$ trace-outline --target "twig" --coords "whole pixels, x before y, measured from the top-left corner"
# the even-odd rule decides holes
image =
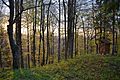
[[[3,0],[2,0],[3,4],[4,4],[8,7],[11,7]]]

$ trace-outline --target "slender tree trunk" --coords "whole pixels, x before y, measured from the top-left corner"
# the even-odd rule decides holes
[[[19,28],[19,16],[18,19],[16,21],[16,41],[18,46],[19,44],[19,34],[18,36],[19,32],[18,34]],[[19,13],[19,6],[20,8],[19,4],[19,0],[15,0],[15,15],[18,15]]]
[[[77,24],[77,20],[76,9],[76,0],[74,0],[74,20],[73,24],[74,26],[72,27],[75,28],[75,41],[74,39],[75,43],[75,57],[77,55],[76,46],[76,29],[77,25],[75,24]],[[73,28],[73,33],[74,31],[74,30]]]
[[[96,37],[97,35],[96,29],[94,21],[95,20],[94,15],[94,3],[93,5],[94,1],[95,0],[92,0],[92,8],[93,20],[93,26],[95,33],[95,40],[96,50],[96,54],[98,54],[98,45]]]
[[[3,53],[2,49],[2,45],[1,45],[0,46],[0,68],[2,68],[2,63],[3,65],[2,61],[3,63],[2,58],[2,51]],[[1,36],[4,34],[1,34],[2,32],[2,28],[0,28],[0,45],[1,43],[2,44],[3,41],[2,40],[3,37]],[[1,26],[0,25],[0,27],[1,27]]]
[[[113,14],[112,19],[113,20],[112,25],[113,29],[112,27],[112,55],[116,54],[115,53],[115,34],[114,36],[115,30],[115,10],[113,10]]]
[[[104,17],[103,28],[103,32],[104,30],[103,37],[106,38],[106,28],[105,30],[106,26],[106,21]]]
[[[73,58],[74,46],[74,18],[75,20],[74,16],[75,18],[74,13],[74,5],[75,1],[74,3],[75,0],[72,0],[71,9],[72,9],[71,20],[72,23],[70,36],[70,46],[69,51],[71,55],[71,58]]]
[[[86,37],[84,24],[83,17],[82,20],[83,28],[84,38],[83,42],[84,40],[84,54],[86,51]]]
[[[115,41],[116,39],[115,44],[116,45],[115,49],[116,55],[118,51],[118,40],[117,42],[118,38],[118,35],[117,37],[118,33],[116,31]]]
[[[20,45],[20,51],[21,57],[20,55],[21,59],[21,68],[25,68],[24,67],[23,55],[22,48],[22,40],[21,27],[21,21],[22,15],[20,13],[20,17],[19,21],[20,25],[20,27],[19,31],[20,29],[19,33]],[[23,0],[21,0],[20,3],[20,12],[22,12],[23,8],[22,4],[23,6]]]
[[[52,63],[54,63],[54,33],[53,31],[52,38]]]
[[[27,20],[27,48],[28,54],[30,52],[29,47],[30,42],[29,44],[30,41],[29,40],[30,35],[29,32],[29,25],[28,20],[28,16],[26,16]]]
[[[67,38],[66,31],[66,9],[65,0],[63,0],[64,13],[64,21],[65,33],[65,59],[67,59],[67,43],[66,36]]]
[[[78,47],[79,49],[79,34],[78,36],[79,32],[79,29],[78,29],[76,37],[77,41],[76,42],[76,52],[78,53],[79,52]]]
[[[48,38],[49,42],[49,48],[48,60],[48,64],[50,64],[51,56],[51,45],[50,45],[52,42],[50,44],[50,39],[51,41],[50,37],[51,39],[50,34],[49,32],[49,40]],[[48,25],[48,29],[50,32],[50,24],[51,26],[50,22],[50,18],[49,16]]]
[[[36,55],[35,57],[36,53],[36,26],[37,22],[36,24],[37,11],[37,7],[35,7],[35,12],[33,22],[33,66],[36,66]],[[35,6],[37,6],[37,0],[35,2]]]
[[[46,61],[46,65],[48,63],[48,59],[50,54],[50,50],[49,37],[49,11],[51,3],[51,0],[50,0],[47,13],[47,52]]]
[[[45,14],[44,16],[45,5],[43,4],[43,0],[41,2],[41,20],[42,32],[42,36],[43,46],[43,50],[42,63],[41,65],[45,65],[45,46],[44,33],[44,22]]]
[[[0,67],[1,69],[2,67],[2,50],[1,49],[2,49],[0,44]]]
[[[29,46],[30,48],[29,44],[30,45],[29,41],[30,42],[29,38],[30,39],[29,29],[30,31],[29,27],[29,23],[28,20],[29,22],[28,18],[29,19],[28,15],[26,17],[27,21],[27,53],[28,51],[27,58],[27,64],[28,66],[26,67],[30,68],[30,56],[29,53],[30,51]],[[27,9],[27,14],[28,14],[28,10]]]
[[[96,29],[95,27],[95,38],[96,50],[96,54],[98,54],[98,45],[96,37],[97,36]]]
[[[32,60],[33,66],[37,65],[34,63],[36,63],[35,58],[36,49],[35,38],[36,31],[35,30],[35,21],[34,23],[35,18],[33,18],[33,36],[32,34],[33,38],[32,45],[33,43],[32,50]]]
[[[39,50],[38,59],[38,63],[40,67],[40,60],[41,48],[41,43],[42,37],[41,30],[42,26],[40,22],[40,28],[39,37],[40,35],[39,40]],[[40,21],[41,23],[41,20]]]
[[[77,42],[77,31],[76,33],[77,28],[76,30],[76,24],[75,26],[75,56],[78,54],[77,49],[77,44],[76,46]]]
[[[58,62],[60,62],[60,49],[61,51],[60,44],[61,44],[60,39],[61,38],[60,34],[60,30],[61,24],[60,26],[61,18],[61,11],[60,0],[59,1],[59,23],[58,34],[59,38],[58,36]]]
[[[89,29],[87,29],[87,32],[86,37],[87,35],[86,42],[86,52],[88,55],[89,50],[88,52],[89,48]]]

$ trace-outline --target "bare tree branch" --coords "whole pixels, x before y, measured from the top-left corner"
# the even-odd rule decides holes
[[[20,10],[22,11],[16,15],[12,23],[13,24],[14,24],[19,16],[20,15],[25,11],[30,10],[28,9],[32,9],[38,7],[42,7],[40,6],[31,6],[33,7],[25,8],[27,9],[21,8],[24,10]],[[56,3],[51,3],[51,5],[55,4]],[[48,4],[43,4],[46,5],[50,5]],[[3,1],[4,0],[2,0],[2,1]],[[9,6],[9,5],[8,4],[8,6]]]
[[[11,7],[3,0],[2,0],[3,4],[4,4],[8,7]]]
[[[30,9],[36,8],[37,7],[41,7],[39,6],[34,6],[32,7],[31,7],[21,10],[21,12],[16,15],[12,23],[13,24],[14,24],[19,16],[20,15],[25,11],[29,10]]]
[[[55,14],[51,11],[49,12],[55,17],[58,22],[59,20]]]

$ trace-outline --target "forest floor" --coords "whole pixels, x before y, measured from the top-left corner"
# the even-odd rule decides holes
[[[75,57],[77,58],[66,60],[68,61],[61,61],[60,63],[56,63],[52,64],[37,68],[25,69],[17,70],[13,71],[9,70],[0,71],[0,80],[120,80],[120,56],[109,56],[111,55],[106,56],[98,55],[88,54],[86,55],[82,55]]]

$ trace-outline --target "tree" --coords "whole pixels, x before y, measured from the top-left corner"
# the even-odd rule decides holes
[[[17,44],[19,48],[20,54],[21,60],[20,58],[21,64],[22,69],[24,67],[23,58],[22,46],[21,35],[22,37],[21,32],[21,13],[16,20],[16,44]],[[22,8],[23,1],[23,0],[18,1],[20,0],[15,0],[15,14],[16,16],[21,12],[23,7]]]
[[[9,24],[7,26],[7,31],[9,38],[10,46],[12,51],[13,61],[13,69],[17,69],[20,68],[20,53],[19,48],[14,39],[13,32],[14,16],[14,0],[9,0],[9,5],[6,5],[9,7],[10,11],[9,22],[8,20]]]
[[[33,18],[33,51],[32,55],[33,59],[33,66],[36,66],[36,57],[35,59],[36,55],[35,57],[36,53],[36,23],[37,11],[37,7],[35,7],[35,12]],[[39,1],[36,0],[34,5],[37,6],[37,2]],[[34,1],[33,2],[34,4]]]
[[[67,46],[66,42],[67,44],[67,38],[66,40],[67,35],[66,37],[66,30],[67,32],[66,28],[67,30],[66,23],[66,9],[65,0],[63,0],[64,13],[64,24],[65,32],[64,30],[65,34],[65,59],[67,59]]]
[[[13,24],[16,23],[17,23],[19,17],[21,16],[22,12],[32,8],[36,8],[36,6],[25,9],[23,9],[22,5],[23,1],[21,0],[20,3],[20,12],[19,13],[15,15],[14,12],[15,7],[14,4],[15,4],[14,0],[8,0],[9,4],[10,5],[6,4],[7,3],[3,0],[1,1],[9,8],[10,12],[8,23],[7,27],[7,31],[9,39],[9,41],[12,53],[13,59],[13,69],[17,69],[20,68],[20,63],[21,65],[20,60],[20,56],[21,58],[20,54],[21,56],[19,46],[19,45],[15,43],[17,43],[14,38],[13,29]],[[18,33],[19,31],[19,35],[21,35],[20,27],[22,26],[19,26]],[[21,36],[18,37],[21,38]],[[21,21],[20,22],[21,24]]]
[[[83,30],[84,36],[84,41],[83,39],[84,43],[84,53],[86,50],[86,37],[84,24],[83,17],[81,17],[82,19]]]
[[[47,54],[46,61],[46,65],[48,63],[48,59],[50,56],[50,49],[49,36],[49,31],[50,29],[48,28],[50,28],[49,24],[50,26],[49,21],[50,20],[49,17],[50,13],[49,15],[50,10],[49,12],[51,4],[51,2],[53,0],[50,0],[47,12]]]
[[[100,14],[100,23],[101,21],[100,26],[101,26],[100,31],[101,35],[100,33],[100,38],[102,35],[102,26],[104,30],[103,29],[104,33],[104,34],[103,34],[105,38],[105,30],[107,24],[109,24],[110,28],[109,26],[110,30],[112,27],[112,55],[114,55],[116,51],[115,36],[116,21],[115,15],[116,17],[116,12],[119,11],[119,6],[120,4],[118,0],[113,1],[101,0],[96,0],[96,2],[99,6]],[[108,23],[106,24],[105,20],[106,22],[106,18]],[[110,24],[111,22],[112,24],[113,25]],[[104,27],[103,25],[104,23]]]
[[[61,50],[60,45],[60,41],[61,43],[60,38],[61,38],[60,34],[60,30],[61,24],[60,26],[61,22],[61,5],[60,7],[61,3],[60,5],[60,0],[59,1],[59,18],[58,25],[59,23],[58,32],[58,37],[59,35],[58,40],[58,62],[60,62],[60,48]]]
[[[7,34],[4,28],[2,28],[4,27],[0,25],[0,67],[2,68],[7,67],[11,67],[11,59],[10,50],[7,39]],[[0,22],[1,22],[1,21],[0,20]]]
[[[73,50],[74,46],[74,28],[75,22],[74,24],[75,18],[75,14],[76,14],[75,10],[76,6],[76,0],[69,0],[68,3],[68,50],[71,57],[72,59],[73,57],[73,52],[74,48]]]
[[[44,28],[44,23],[45,13],[44,15],[45,10],[45,6],[43,2],[43,0],[41,2],[41,23],[40,24],[42,28],[42,35],[43,47],[42,46],[43,50],[42,63],[41,65],[45,65],[45,46],[44,33],[45,29]]]

